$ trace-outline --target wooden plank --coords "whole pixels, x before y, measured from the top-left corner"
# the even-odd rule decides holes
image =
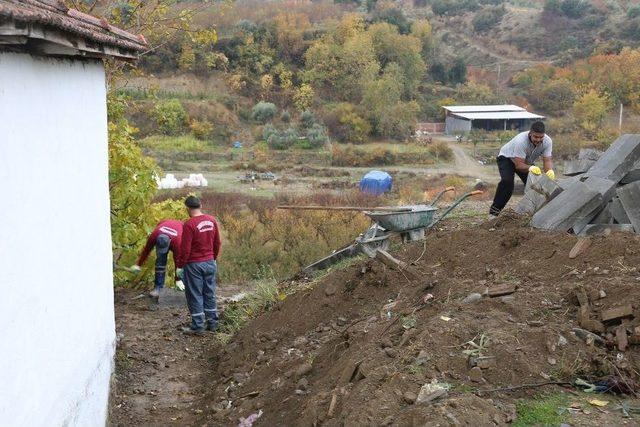
[[[590,238],[588,237],[580,237],[569,253],[569,257],[570,259],[574,259],[578,256],[585,252],[590,246],[592,242]]]
[[[633,308],[631,304],[627,304],[622,306],[617,307],[603,310],[601,313],[602,321],[604,322],[619,319],[626,317],[629,317],[633,315]]]
[[[321,206],[317,205],[303,206],[285,205],[281,205],[276,207],[277,209],[292,210],[317,210],[350,211],[369,211],[392,212],[408,212],[412,211],[412,208],[404,208],[400,207],[396,208],[390,207],[365,207],[343,206]]]
[[[496,297],[508,295],[513,293],[517,290],[515,285],[507,284],[502,284],[504,285],[500,285],[494,286],[488,289],[487,294],[488,296],[493,298]]]
[[[406,273],[409,277],[416,278],[419,276],[417,272],[406,263],[402,261],[395,258],[387,252],[377,248],[375,258],[390,268],[396,270]]]

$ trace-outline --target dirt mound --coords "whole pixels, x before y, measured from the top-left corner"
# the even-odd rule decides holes
[[[638,350],[632,346],[617,355],[614,336],[603,331],[604,344],[586,342],[571,330],[579,326],[576,288],[584,289],[590,299],[589,315],[597,320],[602,310],[637,301],[640,296],[640,237],[619,234],[595,239],[587,251],[573,260],[567,256],[578,239],[572,235],[544,233],[527,228],[520,217],[508,214],[478,227],[429,235],[425,244],[403,245],[393,254],[420,272],[419,279],[414,280],[373,260],[362,260],[316,281],[294,281],[285,286],[300,288],[277,307],[249,323],[226,347],[213,350],[215,371],[207,377],[216,381],[207,397],[202,422],[229,425],[261,409],[263,414],[256,425],[488,425],[509,423],[515,416],[514,398],[541,391],[524,389],[513,393],[479,393],[483,390],[526,384],[569,381],[579,378],[593,380],[613,375],[637,381]],[[434,382],[449,387],[448,396],[428,404],[415,402],[423,385]],[[634,305],[635,318],[624,320],[624,329],[632,333],[640,314]]]

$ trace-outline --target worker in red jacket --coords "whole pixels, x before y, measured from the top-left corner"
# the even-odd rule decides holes
[[[218,317],[215,292],[216,284],[217,259],[220,253],[221,243],[220,234],[216,218],[202,213],[200,200],[194,196],[188,196],[185,201],[190,219],[184,223],[180,254],[178,265],[178,273],[184,281],[188,307],[191,315],[191,325],[183,328],[183,333],[200,335],[206,330],[213,331],[217,328]]]
[[[131,267],[131,271],[138,273],[148,257],[152,248],[155,247],[156,253],[154,288],[149,294],[153,297],[158,297],[161,290],[164,286],[169,249],[173,252],[174,262],[177,262],[183,230],[183,224],[180,220],[167,219],[160,222],[149,236],[136,264]]]

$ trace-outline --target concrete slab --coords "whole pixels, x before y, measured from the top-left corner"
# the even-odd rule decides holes
[[[608,235],[614,232],[620,232],[633,233],[635,228],[630,224],[589,224],[578,234],[581,236],[604,235]]]
[[[596,161],[604,154],[602,151],[590,148],[582,148],[579,152],[578,159],[583,160],[591,160]]]
[[[612,224],[613,222],[613,216],[612,216],[610,208],[611,202],[610,202],[605,205],[605,206],[593,219],[590,223],[597,224]]]
[[[581,180],[581,176],[572,176],[565,178],[559,179],[555,181],[563,190],[567,188],[574,183],[579,181]]]
[[[621,182],[622,184],[626,184],[637,181],[640,181],[640,161],[637,161],[632,170],[627,173],[622,179]]]
[[[587,174],[590,177],[597,177],[607,179],[619,183],[626,174],[633,169],[635,164],[640,160],[640,134],[627,134],[621,136],[613,142],[607,150],[589,170]]]
[[[514,209],[518,214],[525,215],[533,215],[547,202],[546,197],[533,189],[532,186],[536,182],[538,177],[530,173],[525,188],[523,197],[521,199]]]
[[[566,176],[573,176],[577,175],[582,174],[588,171],[596,162],[595,160],[585,159],[575,159],[564,162],[564,166],[563,173]]]
[[[619,199],[629,219],[635,230],[635,232],[640,234],[640,181],[636,181],[636,182],[628,184],[622,187],[618,188],[617,193]]]
[[[630,221],[619,198],[615,196],[609,204],[609,209],[612,216],[615,222],[619,224],[630,224]]]
[[[537,176],[532,174],[528,179],[531,183],[530,187],[535,191],[543,195],[547,202],[551,200],[564,190],[554,181],[550,179],[544,174],[539,175]]]
[[[584,183],[578,181],[570,186],[547,204],[534,215],[531,221],[531,225],[539,229],[561,231],[568,231],[578,222],[587,218],[592,219],[599,211],[602,207],[603,201],[601,194],[597,191],[590,188]]]

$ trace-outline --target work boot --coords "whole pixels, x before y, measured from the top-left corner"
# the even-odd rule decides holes
[[[217,322],[207,322],[205,329],[208,331],[213,332],[214,332],[218,329],[218,325]]]
[[[194,329],[190,326],[183,326],[181,329],[182,332],[188,335],[191,335],[200,336],[204,334],[205,329]]]
[[[149,292],[149,295],[154,298],[158,298],[161,290],[160,288],[154,288],[153,290]]]

